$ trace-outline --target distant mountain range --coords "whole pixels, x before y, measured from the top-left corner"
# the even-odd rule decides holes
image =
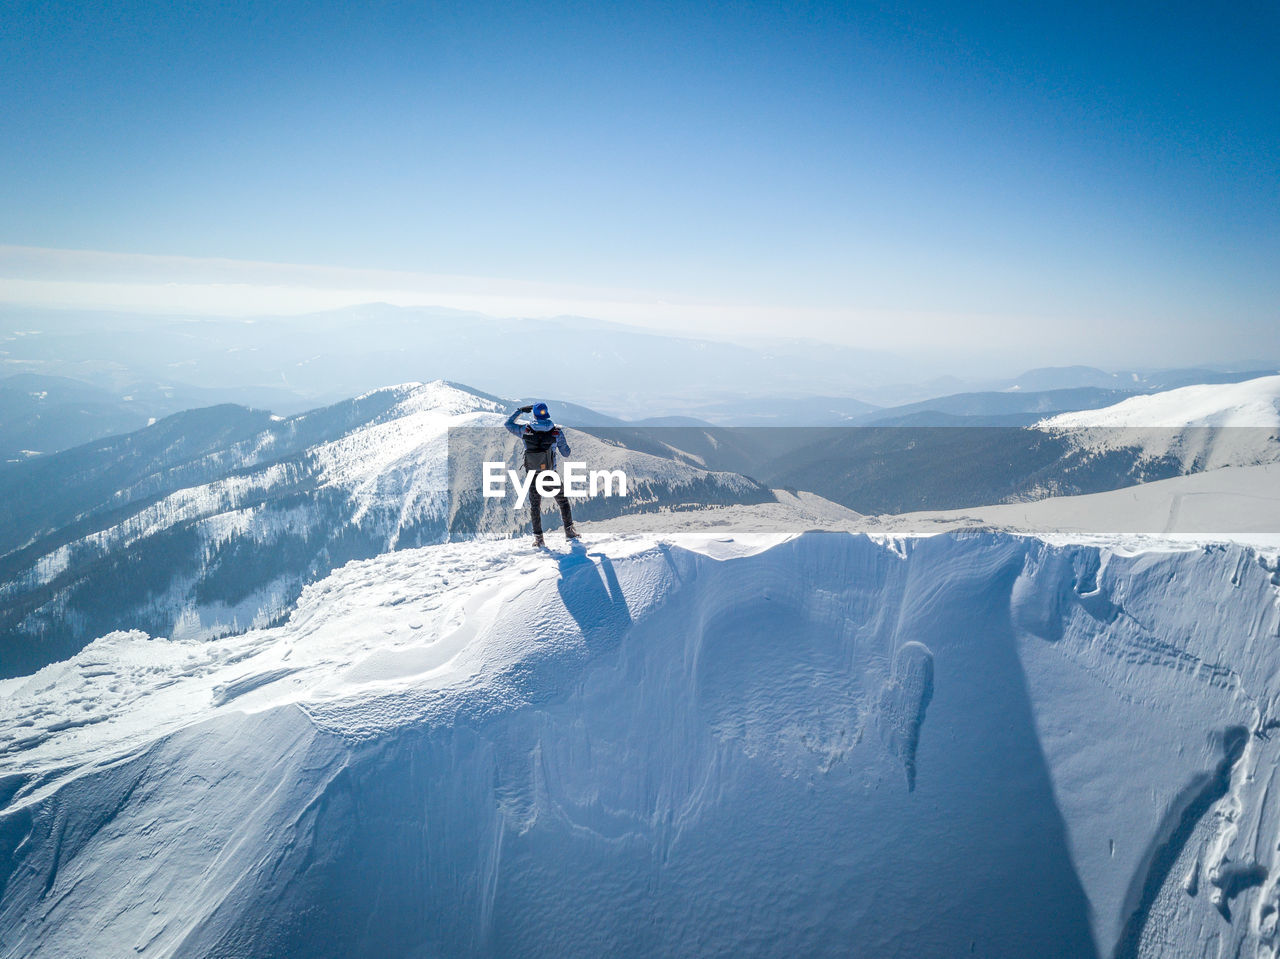
[[[136,381],[122,387],[105,387],[68,377],[24,372],[0,379],[0,465],[62,450],[108,436],[126,433],[143,427],[156,420],[183,411],[231,403],[250,406],[279,413],[299,413],[314,406],[282,391],[265,388],[197,388]]]
[[[500,318],[451,310],[370,305],[302,316],[236,317],[162,317],[12,308],[0,309],[0,382],[10,386],[0,397],[0,452],[7,461],[25,455],[24,450],[47,453],[182,410],[231,402],[290,416],[394,383],[444,378],[496,394],[558,398],[620,421],[676,425],[849,425],[873,415],[914,416],[919,412],[992,416],[1035,411],[1010,399],[1010,409],[989,401],[978,412],[955,403],[940,409],[932,398],[1018,392],[1035,394],[1088,389],[1116,394],[1149,392],[1275,372],[1260,361],[1252,371],[1209,369],[1111,372],[1080,366],[1031,370],[1013,379],[967,380],[939,374],[935,364],[877,351],[795,339],[743,339],[739,342],[687,336],[577,317],[541,319]],[[1055,410],[1075,410],[1083,399],[1063,395]],[[42,416],[39,429],[23,430],[21,422]],[[19,374],[42,379],[11,380]]]
[[[501,420],[517,402],[441,382],[384,389],[290,418],[228,404],[175,414],[142,429],[0,468],[0,675],[18,675],[73,653],[94,636],[132,627],[175,638],[210,638],[272,623],[288,613],[304,586],[349,561],[404,547],[485,536],[511,537],[525,528],[525,514],[479,496],[479,463],[488,458],[515,461]],[[1280,420],[1265,419],[1280,403],[1280,375],[1229,385],[1192,387],[1134,398],[1096,412],[1062,414],[1039,427],[927,425],[933,416],[976,425],[995,419],[1040,419],[1065,405],[1097,404],[1117,394],[1100,389],[961,395],[924,408],[880,412],[891,422],[915,419],[918,424],[796,428],[623,425],[586,407],[560,406],[576,455],[596,468],[624,468],[633,482],[630,499],[597,499],[577,505],[576,515],[587,522],[627,513],[772,502],[772,488],[812,492],[863,514],[946,509],[1107,490],[1222,465],[1280,460]],[[1128,409],[1159,411],[1162,426],[1134,431]],[[1214,424],[1244,422],[1241,411],[1252,411],[1256,425],[1217,431]]]
[[[866,416],[859,427],[735,428],[731,427],[650,429],[632,427],[592,428],[591,432],[637,449],[661,451],[708,468],[741,472],[768,487],[812,492],[863,514],[958,508],[1102,491],[1227,465],[1252,465],[1280,459],[1280,376],[1265,376],[1240,382],[1183,387],[1161,393],[1134,395],[1090,388],[1062,391],[964,394]],[[1063,406],[1078,412],[1058,413]]]
[[[1094,409],[1111,405],[1136,394],[1132,391],[1103,389],[1095,387],[1070,388],[1038,391],[994,391],[961,393],[870,412],[855,418],[849,425],[872,426],[1008,426],[1029,425],[1046,416],[1064,412]]]
[[[151,417],[147,409],[104,390],[70,378],[20,373],[0,380],[0,462],[7,462],[69,448],[100,437],[128,432],[145,426]]]
[[[1202,370],[1175,370],[1135,380],[1136,374],[1108,374],[1089,368],[1066,368],[1062,371],[1033,370],[1007,389],[956,393],[884,408],[845,396],[775,397],[764,395],[688,403],[683,414],[648,414],[646,407],[637,407],[624,417],[607,414],[581,404],[542,395],[526,395],[521,402],[550,398],[559,420],[574,426],[1027,426],[1046,416],[1105,407],[1155,389],[1170,389],[1190,383],[1233,383],[1266,375],[1270,370],[1231,373]],[[229,402],[289,414],[312,408],[296,395],[266,387],[191,388],[137,382],[113,390],[66,377],[26,373],[0,379],[0,465],[66,449],[99,438],[128,432],[176,412]],[[1022,388],[1029,383],[1085,379],[1141,385],[1142,390],[1082,386],[1037,390]]]
[[[304,316],[247,318],[170,318],[28,310],[0,312],[0,374],[31,373],[75,378],[118,394],[143,382],[173,388],[277,390],[309,408],[396,382],[448,379],[507,396],[531,393],[554,394],[631,419],[673,413],[656,407],[669,400],[688,401],[733,394],[772,395],[845,392],[852,382],[865,385],[915,378],[917,364],[887,353],[799,340],[765,341],[748,345],[672,334],[573,317],[532,320],[442,310],[372,305]],[[247,396],[241,402],[257,406],[261,400]]]
[[[1110,372],[1088,366],[1068,366],[1033,369],[993,388],[1004,391],[1048,391],[1089,387],[1097,389],[1134,392],[1160,392],[1195,384],[1214,384],[1231,383],[1263,376],[1276,372],[1276,368],[1249,368],[1233,371],[1209,368],[1182,368],[1152,371],[1140,371],[1126,370]]]

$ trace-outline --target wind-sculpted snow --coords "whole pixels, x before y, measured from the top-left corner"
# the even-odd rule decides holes
[[[914,790],[916,774],[916,757],[921,729],[933,690],[933,654],[923,643],[907,642],[894,655],[891,674],[882,688],[879,702],[881,729],[887,745],[903,764],[909,790]]]
[[[50,484],[74,486],[66,496],[82,507],[77,514],[59,500],[35,502],[65,525],[46,530],[17,519],[0,530],[16,548],[0,556],[0,676],[20,675],[73,654],[92,638],[114,630],[136,628],[177,638],[211,639],[280,622],[305,586],[346,562],[396,549],[485,534],[507,536],[527,525],[527,513],[504,507],[489,528],[457,518],[458,476],[450,487],[448,435],[456,429],[500,438],[497,456],[508,457],[513,440],[501,427],[504,408],[493,399],[441,382],[388,388],[331,408],[279,421],[214,451],[181,433],[175,443],[197,447],[196,461],[167,460],[163,449],[134,473],[129,466],[146,438],[138,435],[118,439],[119,463],[109,442],[32,467]],[[741,476],[704,471],[641,454],[630,454],[624,463],[637,488],[614,512],[713,502],[738,503],[773,499],[767,490]],[[610,465],[625,454],[583,436],[579,451]],[[464,477],[468,491],[480,496],[480,474]],[[100,481],[84,484],[82,474],[100,475]]]
[[[874,540],[844,533],[616,539],[550,557],[496,542],[429,546],[350,564],[306,590],[287,623],[210,643],[114,634],[29,678],[0,681],[0,939],[2,956],[767,955],[1267,955],[1275,936],[1280,812],[1273,798],[1279,620],[1276,559],[1239,546],[1080,545],[972,531],[924,538]]]
[[[303,585],[348,560],[445,538],[445,437],[449,424],[499,410],[495,402],[442,383],[393,387],[334,407],[283,420],[271,419],[262,430],[225,447],[192,438],[199,430],[178,431],[173,448],[152,451],[147,431],[81,451],[71,451],[40,465],[53,485],[65,484],[80,513],[66,518],[67,505],[55,499],[41,508],[66,524],[42,532],[0,558],[0,615],[4,656],[0,675],[20,674],[74,652],[95,635],[115,628],[140,626],[152,632],[192,638],[214,638],[277,621],[291,607]],[[193,445],[200,456],[186,463],[177,450]]]

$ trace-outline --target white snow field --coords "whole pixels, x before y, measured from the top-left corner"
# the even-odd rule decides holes
[[[986,526],[1033,532],[1051,538],[1089,533],[1112,538],[1116,533],[1179,534],[1195,538],[1228,539],[1262,545],[1280,544],[1280,463],[1254,466],[1221,468],[1095,494],[1046,498],[1030,502],[869,518],[863,522],[885,531],[918,532],[928,524],[940,529]]]
[[[769,504],[628,517],[586,527],[586,546],[535,554],[520,540],[477,541],[399,550],[345,565],[307,588],[283,624],[216,639],[116,632],[32,676],[0,681],[0,957],[126,957],[738,956],[1275,957],[1280,908],[1280,535],[1279,467],[1254,464],[1068,500],[896,517],[862,517],[813,496],[781,493]],[[333,458],[341,482],[379,499],[383,473],[402,459],[392,436]]]
[[[1280,374],[1233,383],[1194,385],[1147,395],[1134,396],[1110,407],[1061,414],[1041,421],[1038,426],[1067,428],[1092,427],[1227,427],[1280,428]]]
[[[6,806],[0,820],[2,956],[744,955],[1220,955],[1272,954],[1280,812],[1271,787],[1280,745],[1270,732],[1280,680],[1280,577],[1275,556],[1238,544],[1061,544],[980,529],[933,536],[875,538],[848,532],[603,537],[584,550],[533,555],[519,542],[481,542],[410,549],[349,565],[310,587],[287,624],[207,643],[112,634],[68,661],[0,685],[0,745]]]
[[[1070,436],[1080,447],[1098,452],[1125,447],[1140,447],[1148,458],[1173,457],[1186,469],[1207,470],[1230,466],[1246,466],[1280,460],[1280,374],[1229,384],[1194,385],[1148,395],[1132,397],[1110,407],[1061,414],[1039,421],[1034,428]]]
[[[142,626],[171,637],[207,640],[279,622],[305,585],[349,559],[470,536],[453,512],[464,498],[450,492],[450,431],[481,436],[493,443],[493,459],[514,461],[514,440],[501,427],[507,413],[496,401],[441,381],[385,387],[341,406],[375,400],[376,414],[338,416],[332,407],[291,418],[283,434],[267,430],[176,470],[159,457],[152,471],[113,493],[110,487],[63,519],[63,529],[35,526],[0,549],[7,569],[0,581],[0,605],[23,610],[14,621],[21,641],[36,649],[62,639],[68,651],[112,629]],[[588,457],[596,468],[623,469],[635,487],[626,508],[673,502],[740,502],[768,496],[768,491],[738,474],[706,470],[610,445],[575,430],[567,431],[576,455]],[[518,527],[527,514],[491,500],[492,508],[471,518],[474,524],[503,537]],[[310,433],[330,438],[309,446],[289,446],[289,434]],[[480,460],[473,475],[452,477],[480,494]],[[119,457],[127,461],[137,454],[121,442]],[[37,658],[41,665],[62,654]]]

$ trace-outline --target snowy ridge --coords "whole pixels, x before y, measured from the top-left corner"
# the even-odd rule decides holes
[[[1067,436],[1080,448],[1098,454],[1126,448],[1140,449],[1145,460],[1173,459],[1187,472],[1280,461],[1280,374],[1235,383],[1188,386],[1151,395],[1131,397],[1111,407],[1062,414],[1039,421],[1033,428]]]
[[[74,556],[105,555],[125,548],[173,526],[188,523],[200,524],[206,546],[215,547],[235,533],[246,533],[260,543],[268,539],[268,531],[258,519],[261,511],[243,506],[250,498],[280,484],[298,478],[298,470],[287,465],[274,465],[254,475],[234,477],[179,491],[105,529],[94,532],[38,558],[30,572],[0,586],[0,593],[49,583],[66,569]]]
[[[390,535],[394,544],[398,531],[423,513],[440,514],[447,491],[447,433],[450,427],[501,424],[492,414],[504,413],[500,405],[439,381],[428,384],[406,384],[392,389],[404,398],[372,423],[339,439],[315,448],[312,454],[319,465],[322,484],[343,488],[355,503],[353,521],[357,522],[378,506],[394,508],[398,526]]]
[[[31,656],[34,666],[64,657],[95,636],[122,627],[193,638],[214,638],[278,620],[305,585],[345,562],[391,550],[477,535],[509,537],[527,522],[527,514],[496,503],[463,515],[449,509],[481,491],[481,471],[450,477],[450,431],[474,430],[491,448],[491,458],[510,459],[514,440],[501,428],[506,411],[494,400],[439,381],[387,387],[335,407],[268,424],[252,437],[182,467],[177,483],[196,475],[201,480],[160,493],[175,475],[162,467],[124,488],[99,493],[92,510],[1,558],[8,566],[0,592],[8,632],[26,645],[14,657]],[[613,446],[571,430],[570,441],[598,467],[624,468],[635,485],[632,497],[608,505],[619,511],[768,499],[768,490],[736,474],[707,471]],[[128,462],[131,448],[124,444],[120,458]]]
[[[195,956],[848,954],[1001,955],[1276,957],[1280,890],[1280,806],[1271,787],[1280,764],[1280,540],[1263,528],[1280,518],[1276,465],[1237,466],[1093,496],[901,517],[863,517],[809,494],[592,524],[590,547],[532,554],[521,541],[435,543],[350,562],[303,588],[297,569],[251,570],[249,596],[212,599],[201,579],[221,561],[232,572],[319,530],[366,529],[385,549],[448,527],[448,429],[501,422],[494,402],[441,383],[393,387],[381,412],[298,458],[178,491],[95,535],[104,558],[177,519],[197,536],[197,565],[147,602],[183,610],[163,638],[117,630],[30,676],[0,681],[0,956]],[[1191,464],[1269,461],[1267,444],[1220,446],[1221,435],[1276,437],[1271,425],[1234,429],[1280,377],[1240,385],[1233,399],[1146,397],[1180,413],[1142,430],[1123,417],[1069,427],[1087,453],[1114,439]],[[624,462],[654,490],[696,485],[749,495],[749,480],[655,459],[579,434],[592,463]],[[27,583],[57,583],[82,555],[72,548],[35,558]],[[287,468],[285,496],[261,476]]]
[[[1267,954],[1274,944],[1280,814],[1270,788],[1276,753],[1280,579],[1276,556],[1244,547],[1151,541],[1140,547],[1061,543],[975,530],[923,538],[709,532],[600,540],[586,550],[541,556],[498,541],[411,549],[348,565],[307,589],[286,624],[207,644],[116,633],[27,679],[0,681],[0,864],[0,937],[7,956],[508,954],[517,947],[562,955],[731,953],[846,954],[849,941],[881,955],[909,940],[914,954],[1159,955]]]
[[[279,461],[269,457],[281,438],[269,429],[184,469],[193,476],[219,471],[228,475],[176,489],[153,500],[147,495],[160,480],[150,476],[107,499],[138,504],[101,511],[102,518],[78,516],[70,539],[53,532],[49,553],[32,546],[6,559],[15,564],[23,552],[26,565],[12,570],[0,590],[0,598],[21,612],[19,631],[37,642],[48,634],[59,640],[97,623],[141,624],[194,638],[215,638],[277,617],[286,610],[304,583],[349,558],[395,548],[408,536],[413,545],[446,539],[447,451],[445,440],[449,426],[485,417],[499,423],[497,403],[441,382],[390,387],[352,400],[350,408],[372,407],[372,417],[348,417],[329,426],[327,409],[292,418],[278,427],[292,433],[340,431],[338,438],[296,450]],[[134,592],[105,597],[95,578],[123,563]]]
[[[1280,428],[1280,374],[1248,380],[1239,383],[1192,385],[1149,395],[1134,396],[1106,408],[1065,413],[1039,421],[1035,426],[1040,429],[1099,427],[1122,428],[1145,427],[1225,427]]]

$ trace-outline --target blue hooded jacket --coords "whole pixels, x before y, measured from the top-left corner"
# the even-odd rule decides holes
[[[542,420],[535,419],[527,424],[521,424],[516,422],[522,411],[517,409],[509,416],[504,425],[507,430],[514,435],[523,439],[527,431],[534,433],[548,432],[556,428],[554,422],[549,418]],[[571,453],[565,437],[561,430],[556,437],[556,448],[562,456],[567,456]]]

